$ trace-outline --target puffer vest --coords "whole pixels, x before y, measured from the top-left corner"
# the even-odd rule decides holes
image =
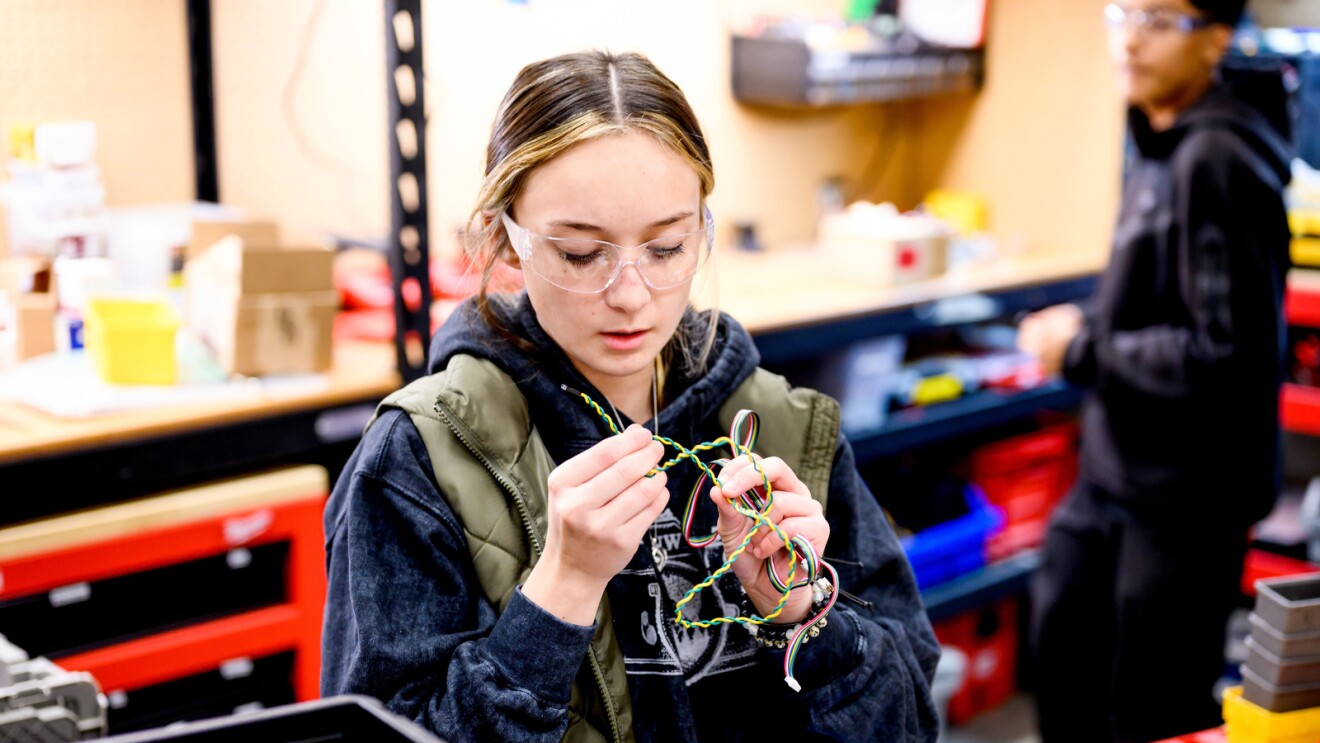
[[[384,399],[376,413],[395,407],[408,414],[424,442],[440,489],[462,524],[477,577],[484,595],[501,614],[542,554],[547,527],[547,479],[555,465],[530,417],[525,398],[512,380],[492,362],[467,355],[455,355],[444,370],[415,381]],[[765,423],[760,429],[756,453],[783,458],[824,507],[839,430],[838,402],[814,390],[790,387],[784,378],[758,368],[721,406],[717,419],[726,430],[740,409],[755,410]],[[596,615],[596,628],[584,667],[573,684],[569,706],[569,722],[563,740],[572,742],[633,741],[632,714],[624,660],[615,638],[608,599],[603,599]]]

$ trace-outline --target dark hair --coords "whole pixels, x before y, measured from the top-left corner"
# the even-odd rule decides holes
[[[562,55],[527,65],[517,75],[498,109],[487,150],[485,177],[469,225],[469,249],[483,274],[477,297],[478,311],[500,334],[516,342],[489,306],[488,290],[495,267],[503,251],[510,249],[498,215],[510,211],[529,173],[580,142],[623,131],[647,132],[682,158],[697,172],[703,202],[714,188],[714,175],[708,146],[694,112],[679,87],[643,56],[635,53],[617,54],[596,50]],[[692,337],[681,324],[672,344],[700,368],[709,353],[713,332],[700,339]]]
[[[1235,28],[1240,21],[1245,9],[1246,0],[1190,0],[1191,4],[1200,10],[1211,22],[1224,24]]]

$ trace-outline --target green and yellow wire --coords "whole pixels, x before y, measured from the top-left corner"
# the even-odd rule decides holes
[[[688,448],[669,438],[653,434],[653,439],[678,451],[678,455],[664,462],[645,475],[651,477],[685,460],[691,460],[701,471],[701,476],[690,491],[682,522],[684,538],[690,546],[698,548],[710,545],[718,537],[718,531],[702,537],[693,537],[691,531],[703,487],[709,481],[718,486],[724,486],[708,465],[697,454],[728,445],[735,458],[745,454],[761,477],[762,486],[727,499],[736,511],[755,523],[737,548],[728,554],[724,563],[704,580],[692,587],[675,605],[675,621],[685,629],[710,627],[720,624],[764,625],[770,623],[781,614],[793,589],[811,585],[816,593],[822,590],[817,583],[822,570],[827,571],[837,586],[837,575],[832,567],[820,559],[810,541],[801,535],[790,538],[767,517],[774,505],[773,489],[759,459],[752,452],[759,430],[759,418],[754,411],[740,410],[733,420],[729,435]],[[708,620],[690,620],[683,616],[682,608],[697,595],[727,573],[762,528],[769,528],[778,536],[790,555],[787,576],[781,577],[772,559],[764,560],[769,581],[782,595],[775,608],[765,616],[723,616]],[[807,640],[811,629],[824,625],[825,618],[837,598],[837,591],[830,591],[824,607],[801,624],[788,642],[784,661],[785,681],[796,690],[801,690],[791,671],[799,649]],[[561,384],[561,389],[579,397],[601,417],[615,436],[620,432],[613,419],[587,394]],[[799,560],[803,565],[804,579],[795,583]],[[729,460],[717,459],[714,463],[721,466]]]

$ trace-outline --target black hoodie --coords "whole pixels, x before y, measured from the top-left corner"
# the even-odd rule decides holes
[[[1083,407],[1082,477],[1128,504],[1184,509],[1195,502],[1224,517],[1249,523],[1269,512],[1279,485],[1278,393],[1282,378],[1286,329],[1282,314],[1290,238],[1281,191],[1289,179],[1289,147],[1261,114],[1221,87],[1213,88],[1180,115],[1170,129],[1156,133],[1140,110],[1132,109],[1128,118],[1137,156],[1129,171],[1108,268],[1101,278],[1087,324],[1068,349],[1064,373],[1070,381],[1091,388]]]

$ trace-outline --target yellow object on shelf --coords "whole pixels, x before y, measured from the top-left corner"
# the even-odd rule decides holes
[[[1291,257],[1294,264],[1305,266],[1320,267],[1320,237],[1311,237],[1294,237],[1291,242]]]
[[[168,302],[102,298],[89,300],[85,321],[85,346],[99,376],[108,383],[129,385],[140,384],[171,385],[177,381],[177,361],[175,355],[175,336],[180,324],[179,316]]]
[[[1308,236],[1320,237],[1320,209],[1308,208],[1294,208],[1289,210],[1288,217],[1289,225],[1293,235],[1297,237]]]
[[[961,379],[951,374],[941,374],[922,379],[914,385],[911,394],[912,403],[919,406],[929,405],[956,399],[962,396],[965,388]]]
[[[1228,688],[1223,695],[1223,714],[1228,730],[1228,740],[1232,743],[1311,743],[1320,739],[1320,707],[1280,713],[1271,712],[1242,698],[1242,686]]]
[[[36,161],[35,150],[35,133],[36,125],[31,122],[19,122],[10,124],[8,140],[8,152],[12,158],[32,162]]]
[[[960,233],[966,234],[986,231],[987,221],[987,206],[985,198],[970,192],[945,189],[934,189],[926,195],[923,202],[928,212],[951,225]]]

